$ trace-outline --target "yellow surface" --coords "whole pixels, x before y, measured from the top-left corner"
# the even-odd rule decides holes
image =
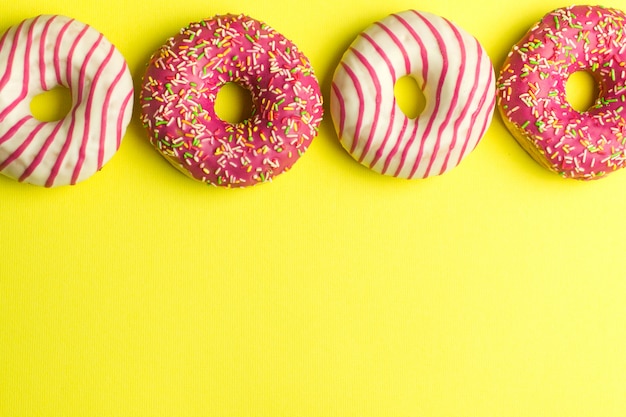
[[[78,416],[371,417],[626,416],[626,268],[623,261],[626,238],[626,170],[594,183],[566,181],[540,167],[516,144],[497,115],[480,145],[459,167],[441,177],[410,182],[381,176],[357,164],[339,144],[328,116],[311,148],[290,172],[265,185],[245,190],[214,189],[192,181],[167,164],[147,143],[136,113],[119,152],[101,172],[76,187],[41,189],[0,177],[0,416]],[[450,0],[434,1],[226,1],[32,0],[3,2],[0,18],[0,30],[40,13],[68,14],[101,30],[125,54],[138,86],[147,56],[184,24],[219,13],[244,12],[265,21],[297,43],[312,61],[328,101],[332,71],[351,40],[370,23],[396,11],[415,8],[444,15],[478,37],[498,68],[509,49],[533,23],[553,8],[566,5],[552,0],[515,2]],[[626,0],[605,1],[606,5],[626,9]]]

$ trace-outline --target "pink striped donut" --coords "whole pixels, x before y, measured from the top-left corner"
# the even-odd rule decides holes
[[[465,156],[473,150],[485,132],[491,120],[495,104],[495,88],[493,67],[487,54],[476,39],[454,24],[443,18],[432,14],[410,10],[391,15],[367,28],[352,44],[344,55],[334,75],[331,94],[331,114],[340,140],[345,149],[362,164],[381,174],[404,178],[424,178],[443,173],[458,165]],[[407,75],[414,76],[426,99],[425,110],[415,119],[410,119],[398,107],[394,93],[396,80]]]
[[[48,187],[75,184],[89,177],[99,170],[116,152],[132,114],[133,83],[127,64],[119,51],[96,30],[71,18],[55,15],[42,15],[25,21],[8,29],[0,41],[0,139],[0,172],[19,181]],[[42,122],[34,118],[30,110],[30,102],[34,96],[58,86],[64,86],[70,90],[73,102],[70,112],[60,121]]]

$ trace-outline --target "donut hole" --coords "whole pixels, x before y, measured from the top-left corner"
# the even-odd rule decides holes
[[[72,96],[70,90],[67,88],[62,86],[58,86],[46,91],[45,91],[33,97],[30,103],[30,109],[33,116],[36,119],[43,122],[52,122],[61,120],[69,113],[72,107]]]
[[[234,82],[229,82],[220,87],[215,102],[215,112],[220,119],[228,123],[235,124],[243,122],[251,117],[253,108],[252,96],[249,90]]]
[[[599,96],[599,91],[598,84],[592,74],[589,71],[581,70],[571,74],[567,80],[566,85],[566,98],[571,107],[580,113],[588,111],[596,102]]]
[[[396,100],[398,106],[401,110],[408,118],[413,119],[417,118],[424,110],[426,105],[426,98],[416,79],[409,75],[401,77],[397,80],[394,86],[394,93]]]

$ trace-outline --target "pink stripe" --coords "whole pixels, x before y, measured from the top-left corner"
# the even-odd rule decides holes
[[[345,122],[345,101],[339,89],[333,81],[331,85],[333,92],[339,101],[340,111],[339,130],[338,135],[340,139],[343,137],[344,126]]]
[[[449,124],[453,116],[453,112],[457,105],[459,97],[459,95],[455,93],[448,108],[445,118],[438,130],[436,142],[424,176],[428,178],[433,164],[436,159],[441,143],[443,133],[445,129]],[[458,31],[455,26],[445,19],[444,20],[452,31],[457,41],[458,41],[461,53],[461,66],[459,70],[459,75],[456,81],[454,92],[459,91],[465,73],[467,52],[461,35]],[[447,154],[453,149],[456,141],[456,134],[455,134],[449,147]],[[418,167],[418,163],[416,161],[411,172],[410,177],[413,177]],[[424,140],[420,146],[424,147]],[[467,108],[467,102],[465,107]],[[434,26],[432,29],[435,30]]]
[[[84,118],[85,122],[79,153],[74,169],[71,180],[72,184],[75,183],[84,163],[86,146],[89,135],[91,116],[91,110],[93,102],[93,95],[94,91],[97,87],[98,82],[102,72],[110,60],[115,48],[111,45],[110,50],[105,59],[101,64],[93,78],[89,92]],[[96,49],[97,49],[104,35],[99,34],[98,38],[92,46],[87,54],[81,70],[81,75],[79,91],[84,90],[84,79],[82,76],[86,71],[87,65]]]
[[[399,15],[393,14],[392,16],[402,24],[407,30],[411,35],[418,45],[420,49],[420,56],[422,67],[423,86],[419,87],[424,88],[428,80],[428,62],[427,49],[418,33],[416,32],[410,24]],[[410,73],[409,69],[406,73]]]
[[[477,145],[479,141],[484,135],[489,126],[489,123],[491,118],[489,117],[485,117],[483,121],[483,124],[481,128],[480,133],[478,137],[479,140],[477,141],[475,145]],[[495,92],[492,96],[491,100],[488,105],[487,108],[491,108],[495,107],[495,101],[496,99]]]
[[[28,115],[26,116],[25,116],[12,126],[9,129],[1,138],[0,136],[0,144],[7,142],[8,140],[12,138],[19,129],[28,121],[32,119],[32,116]]]
[[[351,79],[355,87],[359,101],[359,108],[357,122],[355,128],[352,145],[350,152],[354,153],[359,137],[362,124],[364,97],[358,78],[354,73],[350,67],[345,64],[346,63],[341,62],[342,66],[348,75]]]
[[[389,57],[380,45],[368,34],[364,32],[361,35],[364,39],[368,41],[385,62],[392,76],[392,79],[394,83],[397,81],[396,76],[395,69],[394,69]],[[406,51],[403,52],[406,54]]]
[[[7,30],[2,36],[2,38],[0,38],[0,49],[1,51],[4,47],[4,43],[5,44],[7,38],[10,31],[11,30]]]
[[[13,66],[13,62],[17,46],[19,43],[19,36],[21,32],[24,22],[21,22],[17,28],[15,32],[8,59],[6,63],[6,68],[5,72],[0,80],[0,90],[5,86],[10,78]],[[0,123],[2,120],[0,118]]]
[[[30,76],[29,59],[30,61],[30,52],[33,42],[32,42],[34,26],[35,26],[39,17],[36,17],[32,22],[29,28],[25,47],[22,88],[19,96],[3,109],[0,113],[0,120],[4,120],[4,118],[14,110],[23,100],[27,94]]]
[[[489,71],[489,77],[486,88],[482,96],[480,101],[476,107],[476,111],[472,115],[470,127],[468,131],[471,132],[474,130],[474,126],[478,118],[479,113],[483,110],[485,103],[490,92],[492,97],[488,108],[491,109],[494,104],[495,98],[495,92],[492,92],[490,87],[491,87],[494,75],[492,71]],[[475,146],[468,150],[469,141],[466,141],[462,149],[458,159],[457,166],[463,158],[467,152],[471,151]],[[482,126],[480,135],[478,136],[479,140],[483,135],[486,130],[487,126],[487,121],[491,119],[487,116],[484,121]]]
[[[390,119],[383,141],[377,150],[374,158],[370,165],[372,167],[376,165],[376,164],[383,155],[384,150],[389,139],[390,135],[395,123],[396,103],[395,94],[394,96]],[[394,86],[397,80],[395,70],[388,56],[381,47],[377,44],[375,40],[366,33],[362,33],[362,37],[370,43],[385,62],[392,77]]]
[[[489,126],[490,119],[489,117],[485,117],[483,121],[483,124],[481,128],[480,133],[478,137],[479,139],[476,143],[474,147],[478,144],[479,141],[484,135]],[[490,102],[487,108],[491,108],[495,106],[495,101],[496,99],[495,94],[493,94]]]
[[[448,63],[446,59],[444,59],[440,77],[438,80],[435,96],[435,103],[433,112],[433,116],[438,114],[440,103],[441,94],[448,68]],[[445,44],[440,35],[428,20],[423,17],[418,13],[414,12],[428,27],[436,40],[442,56],[447,58],[447,49]],[[394,176],[398,176],[404,165],[408,153],[416,137],[413,135],[408,142],[403,151],[399,165],[394,175]],[[423,152],[423,143],[429,135],[435,120],[435,116],[429,119],[422,138],[422,143],[419,149],[416,160],[419,161],[421,159]],[[413,29],[408,26],[408,23],[404,22],[412,32]],[[427,62],[425,59],[424,63],[425,69],[427,65]],[[398,16],[398,20],[403,20]]]
[[[57,35],[57,39],[55,43],[53,57],[54,66],[56,78],[59,84],[64,85],[62,79],[61,80],[60,65],[59,52],[63,37],[68,28],[74,21],[74,18],[65,23]]]
[[[133,91],[131,90],[123,102],[121,107],[122,111],[118,115],[116,135],[117,135],[117,149],[121,144],[122,134],[124,117],[126,108],[130,102],[133,97]]]
[[[456,143],[460,126],[466,118],[475,96],[476,88],[471,88],[470,94],[461,113],[455,122],[454,127],[454,133],[452,141],[441,168],[439,174],[444,173],[447,169],[450,157],[453,150],[456,146]],[[473,86],[477,86],[480,81],[480,72],[483,52],[480,44],[476,40],[477,58],[476,67],[474,71],[474,75]],[[469,141],[471,131],[468,131],[467,137],[465,139],[464,146],[466,146],[468,139]]]
[[[372,79],[376,91],[375,100],[375,110],[371,128],[369,132],[368,138],[361,155],[358,162],[362,162],[371,147],[371,143],[375,134],[379,119],[380,114],[381,88],[380,81],[374,69],[366,57],[362,55],[359,51],[351,47],[350,49],[364,66],[367,70],[371,79]]]
[[[115,78],[108,90],[106,95],[102,109],[100,137],[98,156],[98,167],[102,166],[104,158],[104,152],[105,146],[104,142],[106,137],[106,130],[108,118],[107,117],[109,106],[110,101],[112,93],[120,80],[127,69],[127,64],[124,62],[121,69]],[[117,147],[118,149],[121,141],[120,134],[118,134],[117,141]],[[119,112],[122,116],[125,112],[125,107]],[[132,89],[131,94],[132,96]]]
[[[77,100],[72,110],[70,124],[65,142],[64,142],[46,183],[46,186],[52,186],[60,170],[62,164],[73,141],[74,135],[74,130],[77,110],[82,102],[84,93],[83,91],[84,85],[85,70],[89,60],[85,59],[81,68],[78,80],[79,80],[77,96]],[[86,24],[74,41],[70,49],[67,60],[66,71],[67,84],[71,88],[76,88],[70,84],[71,77],[72,60],[75,47],[84,35],[88,28]]]
[[[3,170],[20,156],[23,152],[30,144],[34,138],[41,129],[45,124],[41,123],[35,126],[35,127],[26,138],[14,152],[4,161],[0,165],[0,170]]]
[[[23,181],[28,178],[37,167],[42,161],[48,149],[53,142],[59,130],[62,125],[62,121],[58,121],[54,129],[36,156],[31,163],[20,177],[18,181]]]
[[[40,78],[40,82],[41,86],[44,91],[48,91],[48,87],[45,79],[46,71],[47,67],[45,59],[46,45],[46,39],[48,32],[49,27],[54,20],[55,20],[56,16],[52,16],[46,23],[43,29],[39,45],[39,62]]]
[[[7,30],[6,30],[0,39],[0,52],[4,49],[5,43],[8,37],[9,31],[10,33],[10,28]]]
[[[72,69],[74,61],[74,53],[77,46],[89,28],[86,24],[74,40],[68,54],[66,64],[66,80],[67,84],[70,88],[73,87],[69,82],[73,81],[71,76],[72,74]],[[82,89],[79,89],[78,97],[82,97]],[[81,73],[83,71],[81,67]],[[80,58],[82,61],[83,57]]]
[[[399,149],[401,142],[404,137],[409,120],[406,116],[403,119],[403,125],[400,133],[397,138],[396,142],[390,153],[386,157],[382,172],[384,174],[386,174],[392,159],[395,155]],[[413,132],[414,136],[418,125],[415,122]]]
[[[457,164],[461,163],[461,161],[466,154],[474,149],[487,130],[489,126],[489,122],[491,121],[491,117],[485,117],[483,120],[481,129],[476,141],[472,147],[468,149],[469,141],[467,141],[463,147],[461,155],[459,157],[459,161]],[[493,74],[490,70],[489,75],[489,81],[487,84],[487,88],[479,104],[479,109],[482,110],[488,95],[491,95],[491,100],[487,106],[487,109],[492,110],[495,105],[496,98],[495,91],[490,90],[491,83],[493,76]],[[476,111],[472,118],[472,125],[469,131],[472,131],[475,123],[478,118],[479,111]]]
[[[381,22],[374,23],[381,28],[392,40],[396,45],[402,54],[404,60],[405,66],[405,71],[408,75],[411,71],[410,59],[406,50],[402,42],[398,38],[392,30],[391,30],[385,25]]]
[[[422,66],[422,73],[423,83],[420,87],[425,89],[428,78],[428,58],[425,45],[421,38],[409,23],[400,16],[394,14],[393,16],[411,35],[419,47]],[[387,157],[385,161],[385,165],[383,170],[383,174],[386,173],[392,158],[394,157],[400,148],[400,143],[403,138],[408,119],[405,115],[404,125],[402,131],[391,152]],[[405,148],[403,152],[402,157],[394,175],[397,177],[404,163],[409,147],[414,140],[420,121],[418,117],[415,121],[409,144]],[[408,75],[411,71],[407,71]],[[436,103],[436,107],[440,104]]]

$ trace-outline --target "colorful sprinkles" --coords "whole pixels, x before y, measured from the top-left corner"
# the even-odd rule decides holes
[[[626,100],[626,37],[624,31],[626,16],[622,11],[596,6],[573,6],[554,10],[537,23],[511,51],[505,61],[497,84],[498,106],[508,128],[524,148],[541,164],[565,177],[586,180],[601,178],[625,166],[626,162],[626,119],[623,111]],[[581,113],[572,108],[567,100],[565,86],[570,75],[578,71],[588,71],[599,84],[599,97],[592,107]]]
[[[167,41],[150,59],[144,78],[141,94],[142,122],[154,147],[174,165],[193,178],[214,185],[229,187],[244,187],[268,181],[290,168],[306,150],[317,133],[323,115],[322,96],[310,63],[294,44],[266,24],[243,15],[221,15],[189,25]],[[251,116],[241,123],[231,124],[220,119],[215,113],[214,104],[219,88],[230,82],[236,83],[251,91],[253,110]]]

